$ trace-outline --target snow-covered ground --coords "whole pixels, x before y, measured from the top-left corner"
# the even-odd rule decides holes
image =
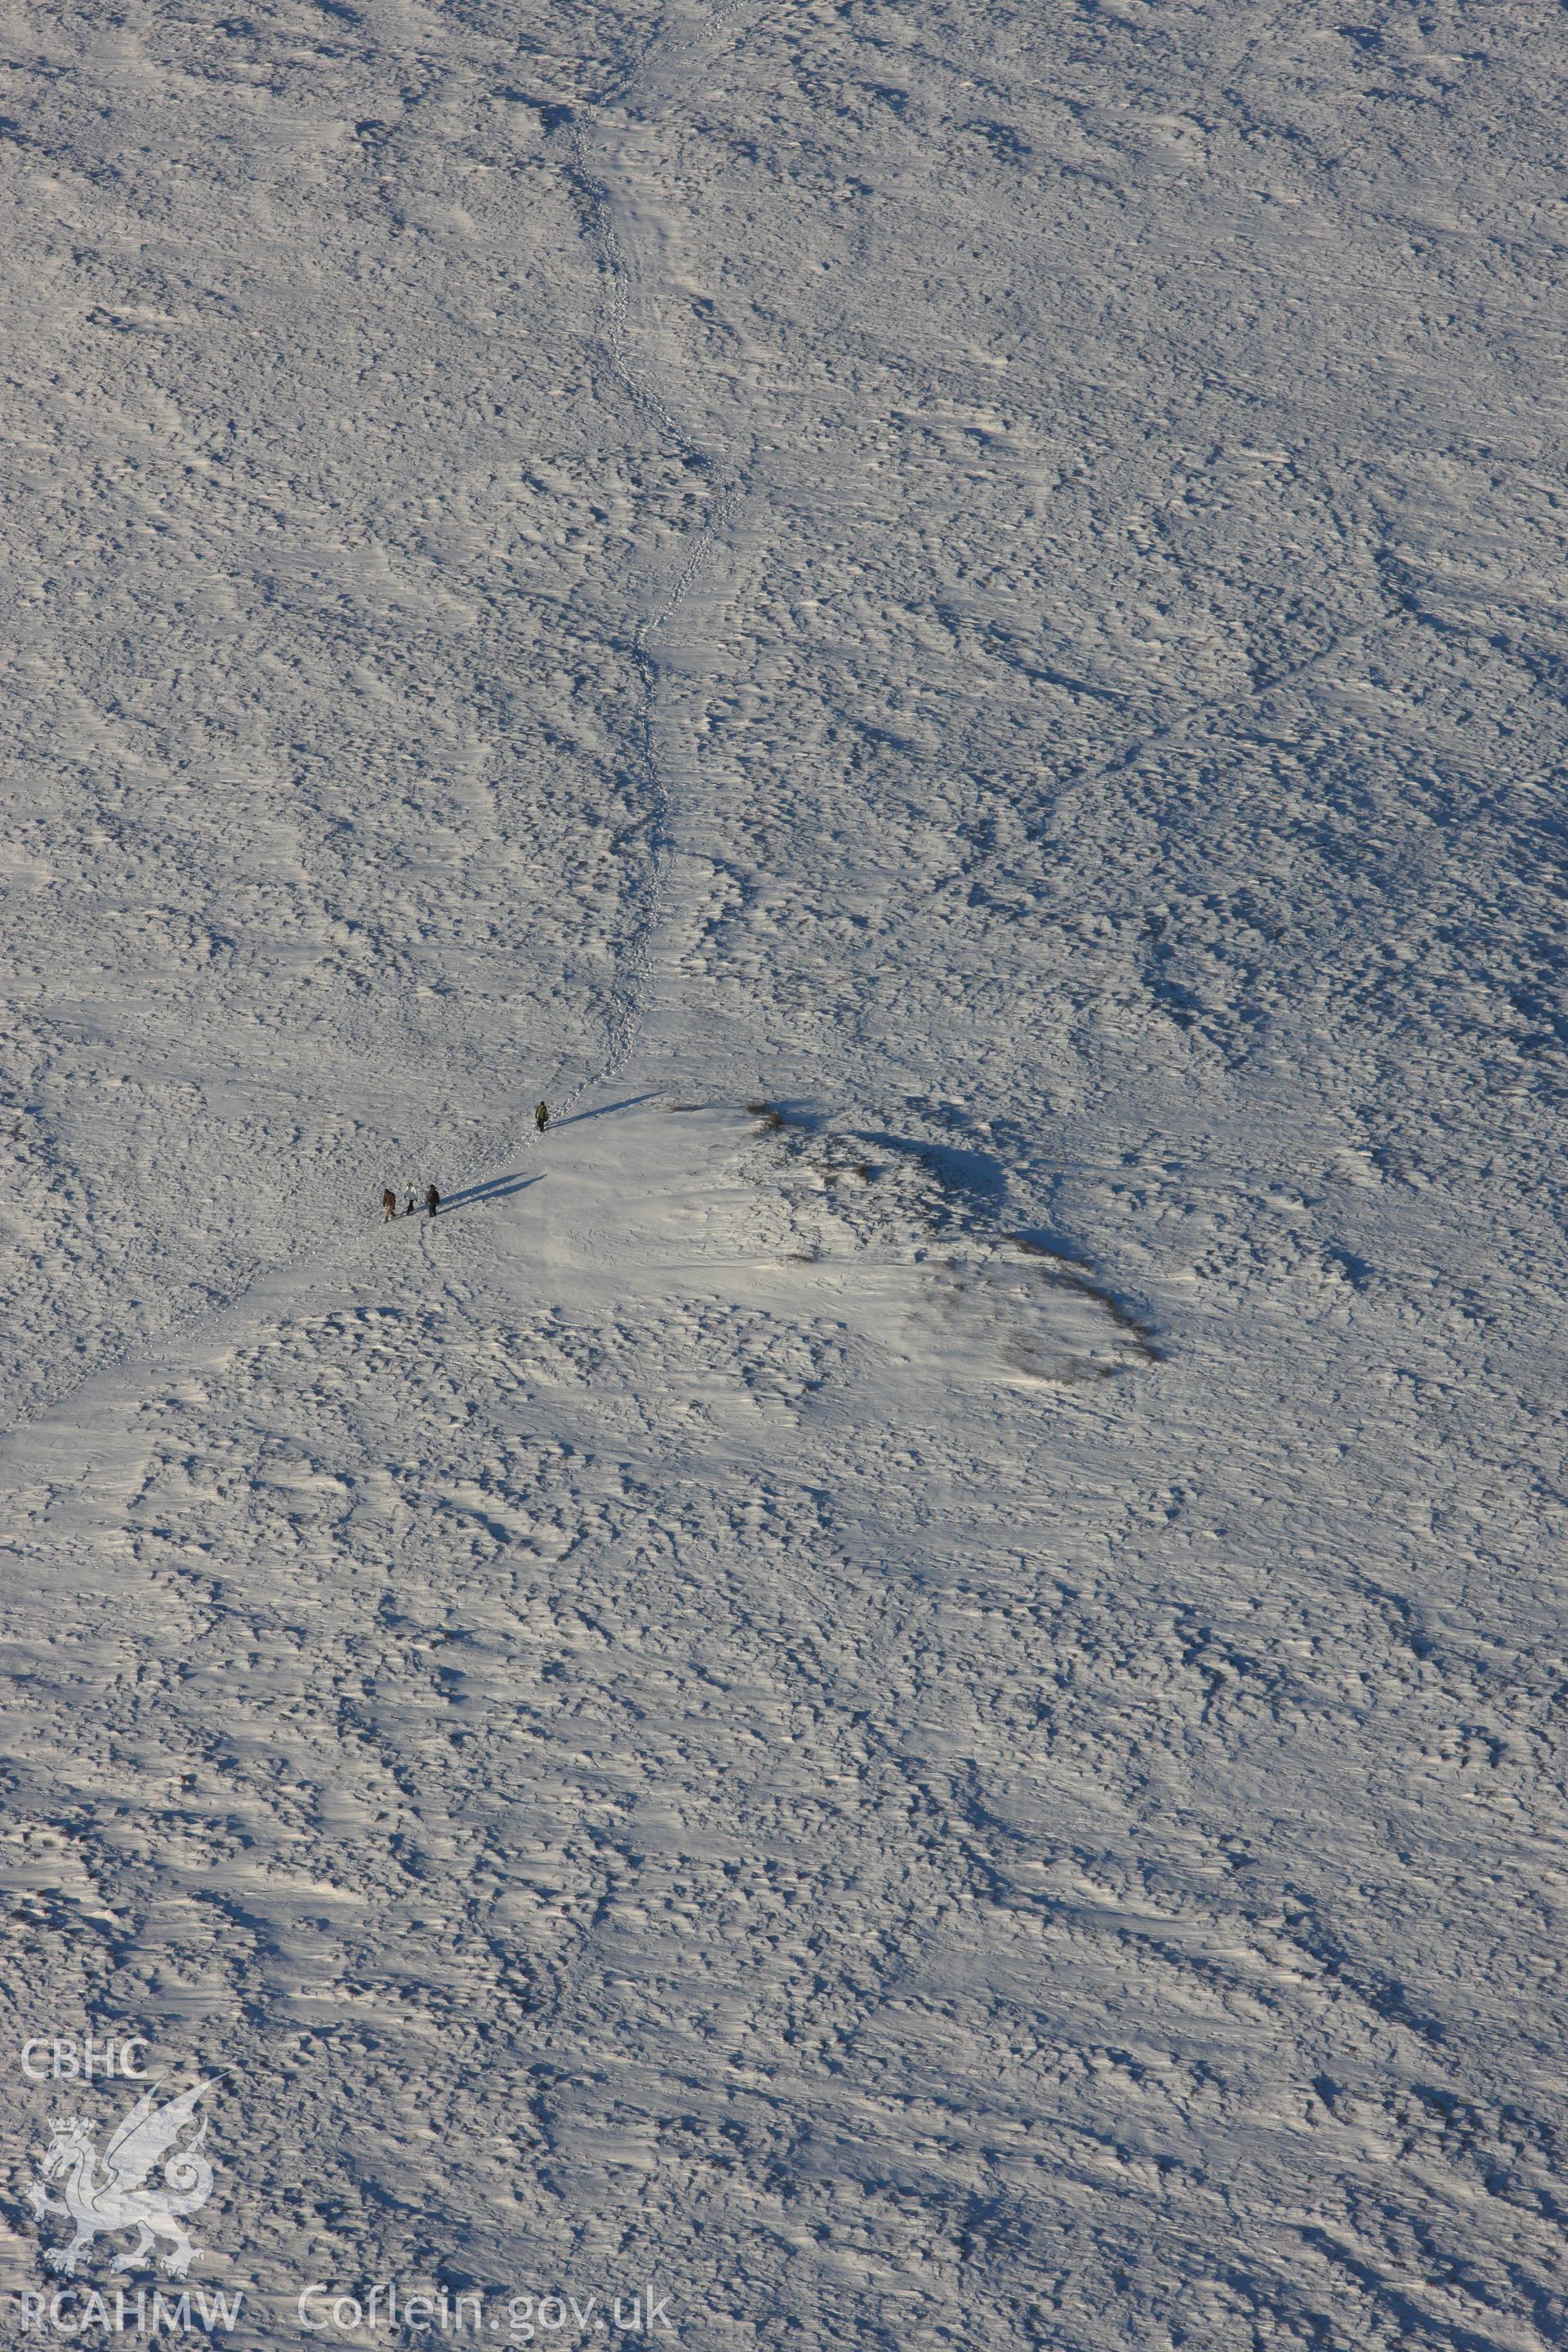
[[[1305,0],[747,0],[718,7],[388,0],[13,5],[3,42],[5,698],[5,1812],[3,2341],[123,2341],[158,2287],[243,2296],[232,2346],[452,2341],[484,2295],[483,2340],[741,2347],[1533,2350],[1568,2336],[1563,1591],[1565,407],[1562,25],[1523,1]],[[55,2276],[69,2221],[28,2204],[56,2117],[80,2116],[101,2153],[137,2085],[50,2070],[82,2036],[143,2037],[163,2096],[210,2083],[190,2278],[111,2273],[125,2227]],[[443,1215],[382,1224],[380,1192],[436,1181]]]

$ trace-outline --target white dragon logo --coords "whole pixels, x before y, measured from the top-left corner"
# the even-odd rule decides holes
[[[145,2262],[157,2238],[168,2239],[173,2249],[159,2264],[169,2276],[183,2277],[201,2252],[192,2243],[182,2220],[206,2203],[214,2183],[211,2165],[201,2152],[207,2130],[205,2114],[192,2140],[170,2155],[203,2095],[212,2086],[209,2078],[157,2108],[150,2088],[118,2126],[100,2158],[89,2120],[75,2116],[57,2119],[40,2168],[46,2180],[65,2182],[63,2200],[52,2197],[36,2181],[27,2198],[39,2218],[51,2213],[69,2217],[76,2232],[68,2245],[46,2249],[45,2260],[57,2271],[70,2276],[99,2233],[137,2231],[137,2243],[112,2265],[116,2271],[128,2271]],[[155,2165],[165,2157],[163,2189],[144,2186]]]

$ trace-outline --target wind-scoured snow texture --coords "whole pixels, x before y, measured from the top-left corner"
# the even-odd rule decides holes
[[[431,14],[284,5],[241,15],[16,11],[7,62],[7,739],[10,1008],[5,1074],[17,1160],[4,1211],[23,1257],[21,1393],[57,1391],[58,1366],[91,1365],[106,1328],[150,1331],[350,1215],[392,1160],[458,1165],[500,1147],[486,1122],[541,1083],[595,1062],[627,901],[647,882],[648,812],[626,725],[638,692],[626,635],[634,565],[674,538],[692,500],[683,467],[654,449],[600,349],[601,275],[577,186],[547,154],[544,125],[517,82],[517,45]]]
[[[43,1412],[8,1442],[8,1965],[16,2033],[142,2031],[173,2079],[216,2074],[204,2277],[249,2293],[237,2346],[293,2344],[300,2284],[668,2295],[688,2345],[1536,2349],[1563,2340],[1563,39],[1524,7],[756,5],[647,12],[388,5],[12,16],[8,36],[10,800],[12,1393]],[[126,2101],[8,2077],[9,2288],[45,2282],[29,2162],[62,2104],[109,2127]],[[379,1189],[436,1177],[449,1212],[381,1228]],[[531,1104],[584,1087],[574,1118],[521,1147]]]

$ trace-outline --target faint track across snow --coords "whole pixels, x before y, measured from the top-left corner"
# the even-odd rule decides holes
[[[553,1118],[566,1116],[592,1089],[608,1084],[624,1066],[641,1033],[653,984],[653,943],[664,906],[672,831],[671,794],[656,738],[662,667],[656,642],[710,569],[737,502],[739,485],[722,479],[717,458],[683,426],[632,352],[628,302],[635,271],[626,251],[625,201],[614,194],[612,170],[591,157],[590,136],[609,108],[628,105],[661,58],[702,47],[740,13],[741,0],[730,0],[711,11],[687,37],[675,41],[656,32],[586,110],[562,108],[558,122],[568,142],[567,176],[581,196],[600,257],[604,289],[603,342],[612,368],[638,408],[674,451],[715,486],[711,500],[672,571],[629,616],[628,641],[638,689],[631,732],[647,800],[648,858],[645,876],[631,887],[632,920],[616,960],[600,1063],[551,1105]],[[237,1286],[168,1328],[150,1348],[132,1344],[97,1359],[89,1373],[20,1414],[0,1439],[1,1457],[26,1433],[100,1382],[111,1385],[134,1369],[157,1367],[265,1296],[274,1279],[289,1294],[324,1275],[344,1275],[382,1244],[368,1192],[365,1227],[292,1258],[271,1263],[258,1255]],[[518,1128],[449,1177],[449,1191],[469,1196],[493,1183],[499,1199],[511,1189],[512,1161],[540,1141],[532,1119],[520,1108]]]

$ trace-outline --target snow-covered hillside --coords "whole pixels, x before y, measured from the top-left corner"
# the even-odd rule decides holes
[[[1564,1840],[1564,641],[1563,28],[1522,1],[1122,0],[742,0],[712,8],[487,0],[12,5],[0,98],[5,317],[4,1269],[4,2341],[146,2333],[153,2291],[239,2296],[233,2347],[479,2339],[587,2343],[635,2333],[695,2347],[1532,2351],[1565,2339]],[[156,2273],[110,2190],[74,2278],[46,2265],[69,2237],[62,2117],[106,2149],[140,2083],[70,2073],[86,2036],[142,2039],[163,2099],[205,2082],[189,2277]],[[383,1224],[380,1194],[436,1182],[443,1213]]]

